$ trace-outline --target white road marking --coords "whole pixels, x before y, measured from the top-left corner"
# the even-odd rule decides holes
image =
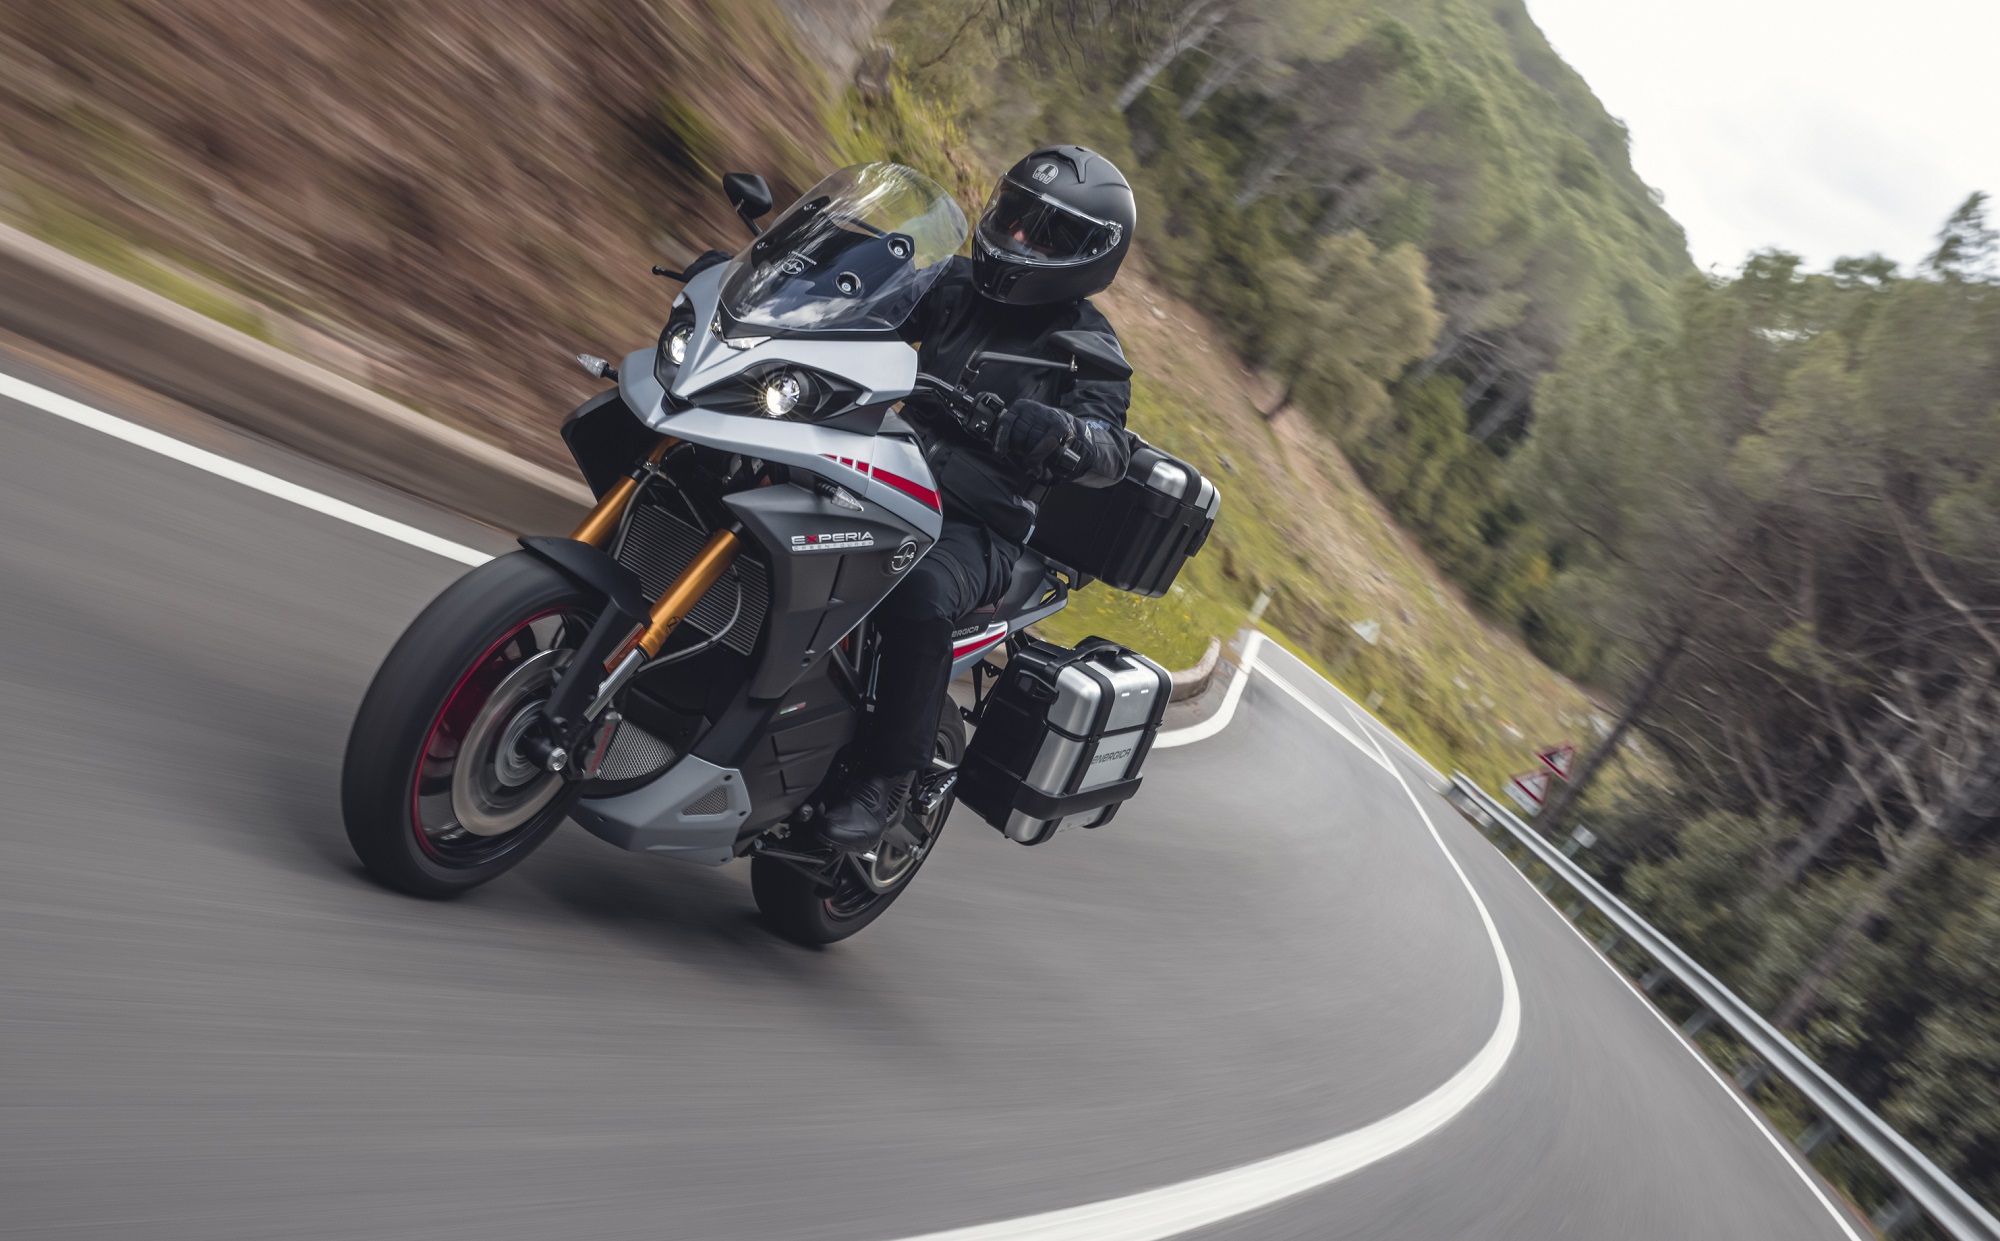
[[[1587,938],[1577,926],[1558,910],[1551,898],[1529,881],[1527,875],[1511,864],[1507,867],[1541,899],[1553,914],[1618,981],[1669,1033],[1672,1038],[1687,1051],[1761,1133],[1829,1214],[1849,1241],[1862,1241],[1849,1216],[1829,1198],[1816,1175],[1801,1163],[1797,1153],[1750,1104],[1743,1094],[1724,1078],[1704,1052],[1661,1012],[1625,973]]]
[[[1407,1149],[1457,1117],[1497,1078],[1518,1041],[1521,1019],[1518,984],[1494,920],[1415,793],[1377,744],[1371,747],[1266,669],[1259,669],[1324,722],[1390,771],[1411,801],[1473,903],[1489,939],[1500,972],[1502,1000],[1497,1026],[1486,1044],[1446,1082],[1407,1107],[1366,1126],[1298,1150],[1208,1176],[1136,1194],[1042,1214],[928,1234],[906,1241],[1157,1241],[1238,1216],[1318,1188]],[[1257,652],[1254,633],[1239,674],[1230,686],[1223,710],[1203,724],[1223,720],[1200,736],[1218,733],[1234,709]]]
[[[1371,737],[1367,740],[1340,723],[1299,689],[1266,665],[1260,665],[1257,671],[1331,729],[1347,740],[1367,758],[1395,774],[1395,768]]]
[[[1310,666],[1287,650],[1284,655],[1337,696],[1351,718],[1378,745],[1385,739],[1426,771],[1443,787],[1449,785],[1449,779],[1392,729],[1358,703],[1342,689],[1313,670]],[[1318,708],[1308,702],[1294,686],[1282,681],[1267,663],[1258,669],[1318,714]],[[1352,742],[1355,737],[1342,731]]]
[[[1192,725],[1156,734],[1153,750],[1177,747],[1209,738],[1218,734],[1231,722],[1251,673],[1257,666],[1258,657],[1266,638],[1260,631],[1252,630],[1246,639],[1242,656],[1236,672],[1226,690],[1222,704],[1213,715]]]
[[[1500,1020],[1487,1044],[1447,1082],[1406,1108],[1372,1124],[1297,1151],[1169,1187],[1070,1209],[908,1239],[919,1241],[1158,1241],[1268,1205],[1326,1184],[1405,1149],[1454,1119],[1499,1075],[1519,1036],[1520,1008],[1517,982],[1492,918],[1417,797],[1371,734],[1365,743],[1276,672],[1257,663],[1265,635],[1251,631],[1239,667],[1216,714],[1192,726],[1159,734],[1153,748],[1172,748],[1218,735],[1232,720],[1251,672],[1256,671],[1398,779],[1475,905],[1500,966],[1503,991]],[[181,441],[1,372],[0,395],[260,492],[440,556],[476,567],[492,556]],[[1851,1241],[1861,1241],[1851,1224],[1784,1144],[1695,1047],[1680,1041],[1786,1160]],[[1371,715],[1354,720],[1366,733],[1370,723],[1435,773],[1409,745]],[[1678,1038],[1674,1025],[1641,997],[1648,1010]],[[1630,990],[1631,981],[1584,941]]]
[[[493,558],[484,553],[189,444],[14,377],[0,373],[0,397],[4,397],[299,506],[466,565],[480,565]]]

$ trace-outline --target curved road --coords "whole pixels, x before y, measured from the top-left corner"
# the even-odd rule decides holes
[[[1215,736],[1155,755],[1144,794],[1108,829],[1022,850],[965,814],[897,909],[853,941],[817,952],[776,941],[756,923],[743,866],[707,870],[621,853],[569,829],[506,879],[452,904],[415,902],[372,886],[349,855],[337,816],[337,767],[351,713],[387,645],[462,566],[9,400],[0,403],[0,1122],[0,1236],[31,1238],[697,1238],[892,1241],[1144,1194],[1360,1131],[1441,1089],[1504,1031],[1502,965],[1466,884],[1484,901],[1518,983],[1520,1024],[1496,1079],[1419,1140],[1397,1139],[1351,1175],[1184,1235],[1212,1238],[1837,1238],[1853,1235],[1738,1101],[1516,874],[1333,689],[1269,645],[1232,721]],[[149,407],[140,414],[185,440],[455,541],[503,552],[505,537],[212,425]],[[112,409],[110,402],[14,361],[7,371]],[[1085,1235],[1121,1236],[1133,1213],[1114,1202]]]

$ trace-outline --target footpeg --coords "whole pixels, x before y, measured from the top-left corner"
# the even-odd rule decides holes
[[[957,783],[959,773],[956,768],[926,772],[921,778],[919,787],[913,800],[914,806],[920,817],[927,817],[935,813]]]

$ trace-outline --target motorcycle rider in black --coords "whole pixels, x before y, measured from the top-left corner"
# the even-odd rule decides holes
[[[949,686],[953,632],[970,613],[998,601],[1036,521],[1038,498],[1055,482],[1107,487],[1123,478],[1133,450],[1124,426],[1131,393],[1128,382],[1079,379],[1046,369],[987,364],[978,385],[1004,405],[992,443],[979,442],[948,414],[913,397],[904,411],[920,432],[943,498],[943,528],[935,545],[873,614],[882,638],[875,707],[858,777],[821,823],[820,835],[843,851],[867,851],[904,812],[915,774],[932,760],[936,724]],[[1109,286],[1131,243],[1136,217],[1130,186],[1108,159],[1080,146],[1049,146],[1033,152],[1002,176],[973,233],[972,256],[949,259],[903,329],[925,373],[956,381],[970,358],[980,350],[1067,360],[1047,339],[1054,333],[1082,329],[1118,341],[1109,321],[1085,299]]]

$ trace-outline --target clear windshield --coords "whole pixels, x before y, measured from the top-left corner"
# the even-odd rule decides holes
[[[852,166],[828,176],[783,213],[762,236],[733,260],[722,281],[721,300],[729,315],[744,326],[790,331],[883,331],[895,329],[909,316],[939,270],[938,264],[958,251],[967,237],[967,222],[958,205],[941,186],[912,168],[885,162]]]

